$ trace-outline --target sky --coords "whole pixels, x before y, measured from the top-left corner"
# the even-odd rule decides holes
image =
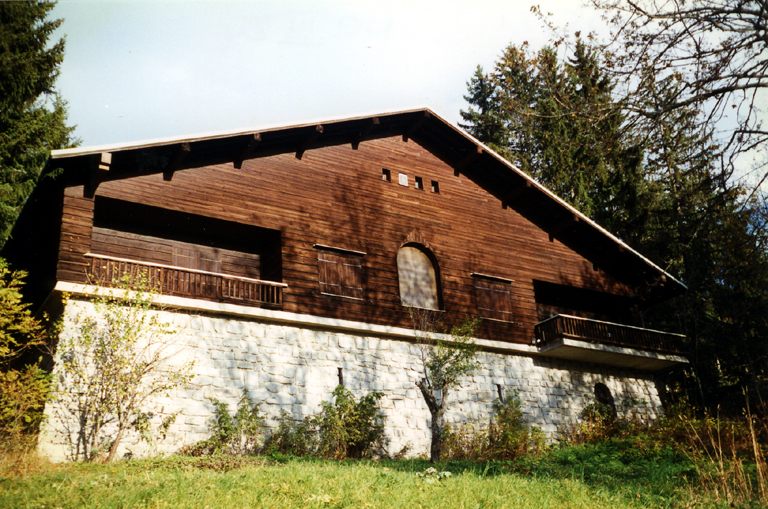
[[[66,37],[66,50],[57,87],[69,105],[69,118],[83,147],[291,123],[427,106],[453,123],[459,121],[467,82],[478,64],[489,70],[506,45],[527,41],[535,48],[545,44],[550,36],[530,9],[534,3],[571,31],[602,30],[599,15],[576,0],[476,0],[472,1],[394,0],[150,1],[60,0],[52,15],[64,19],[58,34]]]

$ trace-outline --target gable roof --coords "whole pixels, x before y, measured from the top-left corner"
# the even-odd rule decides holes
[[[58,150],[53,151],[47,169],[90,168],[94,171],[101,164],[110,167],[110,172],[99,172],[102,179],[118,179],[126,172],[146,172],[173,171],[187,166],[231,162],[238,166],[246,159],[293,152],[299,160],[306,150],[333,145],[352,144],[353,148],[367,140],[397,135],[416,141],[454,168],[455,173],[465,175],[500,200],[501,206],[514,208],[551,235],[581,254],[600,268],[625,280],[649,287],[656,296],[667,296],[687,289],[683,283],[559,197],[481,142],[427,108],[399,111],[299,123],[288,125],[219,132],[118,144]]]

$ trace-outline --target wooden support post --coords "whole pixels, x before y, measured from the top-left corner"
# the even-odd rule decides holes
[[[93,198],[99,183],[97,173],[95,170],[90,170],[88,173],[86,182],[84,183],[83,194],[85,198]]]
[[[301,160],[305,151],[315,142],[324,131],[324,127],[318,123],[297,150],[295,156],[297,159]]]
[[[238,155],[234,158],[233,163],[234,168],[238,169],[242,168],[243,161],[248,158],[259,144],[261,143],[262,139],[261,133],[253,133],[248,139],[245,144],[245,145]]]
[[[191,145],[185,142],[180,144],[163,172],[163,180],[167,181],[171,181],[174,173],[181,165],[191,151]]]
[[[102,152],[94,159],[89,163],[83,191],[84,197],[89,198],[93,198],[100,182],[100,175],[110,170],[112,161],[112,153],[108,152]]]

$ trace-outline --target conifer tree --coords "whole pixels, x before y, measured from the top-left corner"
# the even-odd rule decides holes
[[[62,21],[47,19],[55,3],[45,1],[26,0],[0,3],[0,248],[4,244],[25,200],[31,192],[51,150],[72,144],[72,129],[66,125],[66,104],[53,88],[64,53],[64,40],[60,39],[52,44],[49,42]]]
[[[492,72],[484,75],[479,67],[468,84],[468,110],[462,111],[463,127],[582,211],[630,242],[647,218],[641,205],[650,191],[642,177],[642,148],[630,134],[624,131],[624,116],[620,106],[612,98],[613,85],[601,68],[599,53],[582,40],[577,38],[572,56],[566,63],[560,63],[555,47],[545,47],[533,53],[526,44],[506,48]]]
[[[692,371],[676,376],[702,406],[714,407],[721,403],[739,404],[744,386],[758,397],[768,379],[768,207],[737,184],[724,180],[718,156],[723,153],[703,112],[693,104],[666,110],[661,107],[680,95],[682,76],[657,73],[651,65],[637,65],[635,96],[630,104],[616,98],[610,76],[602,64],[601,52],[576,38],[572,56],[562,64],[552,46],[533,53],[525,46],[507,48],[492,73],[483,77],[494,85],[490,103],[478,108],[472,93],[467,96],[471,110],[500,112],[494,120],[502,125],[501,154],[685,282],[689,290],[663,306],[645,311],[645,324],[658,328],[684,332],[690,340]],[[630,108],[663,111],[651,122],[637,122]],[[483,136],[477,126],[489,124],[482,116],[464,117],[472,134]],[[478,82],[477,73],[469,87]]]

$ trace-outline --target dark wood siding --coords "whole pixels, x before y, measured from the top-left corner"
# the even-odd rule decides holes
[[[91,235],[93,220],[93,199],[85,198],[83,186],[73,186],[65,189],[62,216],[62,229],[59,248],[59,261],[57,269],[57,280],[85,282],[89,262],[84,255],[90,251]]]
[[[439,266],[443,308],[448,322],[478,315],[472,273],[487,273],[510,279],[508,313],[515,318],[509,323],[485,323],[480,335],[515,342],[530,342],[538,316],[533,280],[629,296],[631,289],[593,268],[593,264],[516,212],[513,203],[507,208],[465,175],[456,175],[453,168],[412,140],[393,137],[360,143],[359,150],[343,145],[307,150],[299,161],[293,153],[248,160],[237,170],[229,163],[176,171],[171,181],[164,181],[161,173],[100,183],[95,195],[276,230],[282,234],[282,279],[287,285],[282,308],[287,311],[410,327],[409,315],[400,304],[396,257],[399,247],[410,242],[425,246],[435,257]],[[82,281],[85,263],[82,255],[90,249],[93,200],[84,198],[82,186],[66,189],[59,279]],[[318,254],[314,244],[335,245],[364,252],[364,300],[340,299],[322,294],[318,280]],[[413,188],[416,175],[425,182],[438,181],[439,193]],[[408,174],[410,187],[398,184],[397,173]],[[382,180],[382,167],[392,170],[392,181]]]
[[[248,253],[179,241],[94,226],[92,234],[91,252],[97,254],[205,271],[242,276],[256,279],[260,279],[260,258],[258,254]]]

